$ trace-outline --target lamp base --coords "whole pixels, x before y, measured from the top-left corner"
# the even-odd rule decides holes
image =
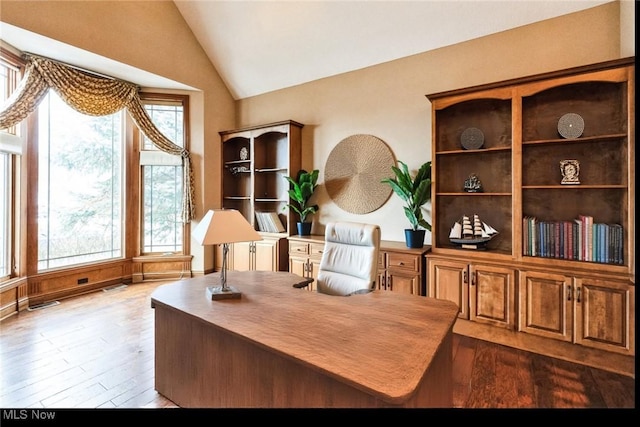
[[[227,286],[227,289],[223,290],[222,286],[209,286],[206,290],[208,296],[212,300],[233,299],[237,299],[241,298],[241,292],[233,286]]]

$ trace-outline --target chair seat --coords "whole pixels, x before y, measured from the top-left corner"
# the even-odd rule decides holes
[[[318,291],[330,295],[342,295],[342,296],[365,290],[370,290],[372,286],[371,282],[368,278],[364,279],[341,273],[328,271],[320,271],[318,275]]]

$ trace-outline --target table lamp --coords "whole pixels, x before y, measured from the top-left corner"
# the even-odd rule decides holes
[[[243,242],[262,240],[260,235],[238,210],[231,209],[221,209],[217,210],[209,210],[202,220],[194,230],[191,235],[202,245],[214,245],[221,244],[223,251],[222,257],[221,286],[212,286],[207,288],[207,292],[211,295],[211,300],[216,300],[234,298],[240,298],[242,293],[234,287],[227,284],[227,275],[228,253],[230,243]]]

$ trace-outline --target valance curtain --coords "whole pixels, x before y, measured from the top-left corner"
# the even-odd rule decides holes
[[[54,89],[63,100],[74,109],[84,114],[95,116],[110,115],[125,108],[136,124],[158,149],[169,154],[181,156],[183,167],[183,185],[184,189],[182,219],[185,224],[194,219],[195,211],[193,200],[194,195],[193,176],[189,151],[176,145],[162,134],[155,126],[141,103],[138,87],[131,83],[111,78],[93,75],[61,63],[33,55],[26,55],[27,65],[23,78],[12,95],[7,101],[0,112],[0,129],[6,129],[19,123],[35,110],[50,88]]]

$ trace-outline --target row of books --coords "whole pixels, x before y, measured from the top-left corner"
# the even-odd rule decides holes
[[[523,252],[525,256],[535,256],[613,264],[624,264],[623,246],[624,232],[620,224],[595,223],[592,216],[580,215],[576,219],[569,221],[543,221],[531,216],[525,216],[523,220]]]
[[[273,211],[267,212],[256,212],[256,218],[259,229],[259,231],[267,232],[280,233],[285,232],[285,228],[282,223],[277,213]]]

